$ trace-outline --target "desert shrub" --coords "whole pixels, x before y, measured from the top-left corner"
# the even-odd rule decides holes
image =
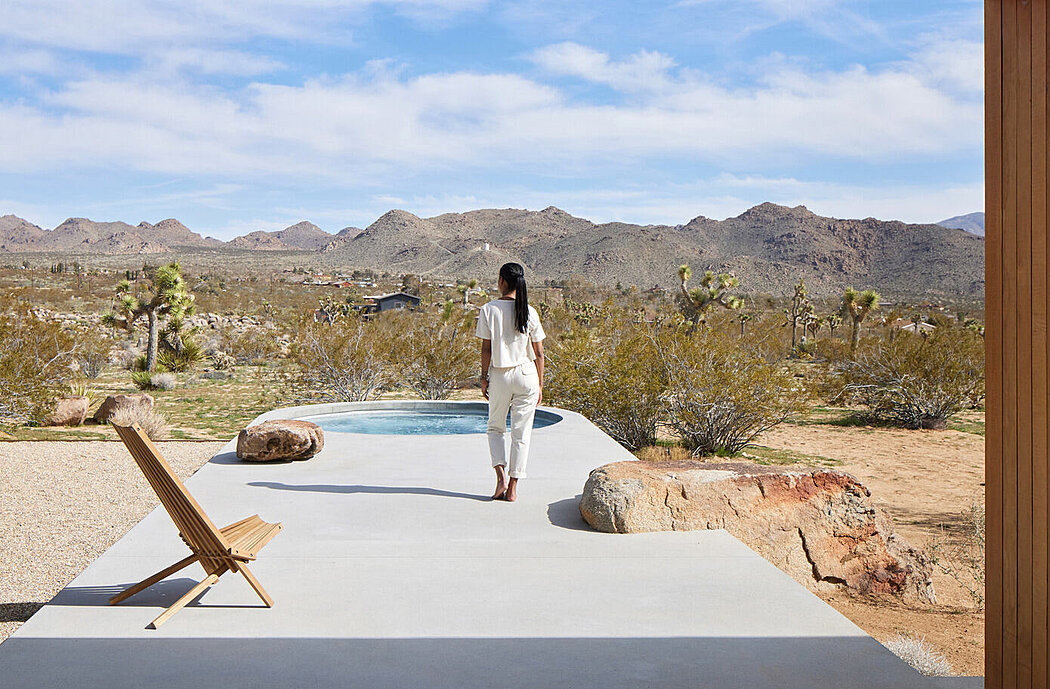
[[[927,336],[923,336],[902,332],[891,341],[878,341],[860,349],[855,358],[844,361],[839,367],[840,389],[837,398],[845,403],[862,405],[874,419],[909,428],[944,428],[948,419],[963,409],[974,406],[984,395],[984,340],[966,328],[944,327]]]
[[[325,324],[306,321],[301,324],[292,346],[292,358],[298,370],[292,381],[293,391],[300,399],[318,399],[326,401],[363,401],[376,398],[385,390],[391,388],[396,380],[394,368],[391,361],[392,342],[388,334],[370,322],[347,318],[332,324]]]
[[[237,365],[262,365],[279,356],[281,352],[280,337],[278,331],[273,326],[254,326],[239,332],[233,330],[223,334],[223,350],[233,357]]]
[[[942,531],[928,548],[931,561],[945,574],[951,577],[966,590],[978,608],[983,608],[985,600],[985,541],[986,525],[985,508],[983,502],[975,501],[963,515],[961,533],[952,536]]]
[[[66,392],[68,382],[73,376],[74,359],[77,349],[73,335],[65,331],[56,323],[39,318],[27,309],[15,306],[7,313],[0,313],[0,420],[12,424],[23,424],[30,420],[39,419],[46,413],[56,395]]]
[[[684,446],[696,455],[730,455],[738,453],[761,433],[804,411],[807,395],[801,383],[778,361],[773,361],[745,337],[732,336],[714,330],[698,330],[693,334],[678,329],[665,331],[655,340],[667,383],[664,399],[667,411],[667,424],[680,438]]]
[[[664,408],[662,397],[666,389],[666,377],[659,361],[653,339],[644,325],[606,319],[600,328],[575,327],[550,340],[545,350],[548,372],[544,395],[554,404],[581,413],[625,447],[633,451],[655,443],[658,425]]]
[[[161,372],[151,373],[147,371],[134,371],[131,376],[133,384],[138,388],[142,390],[171,390],[175,388],[177,380],[174,374],[165,372]]]
[[[884,643],[884,646],[921,674],[927,676],[951,676],[953,672],[951,665],[947,659],[926,642],[924,637],[917,637],[898,633],[896,638]]]
[[[122,402],[115,407],[110,422],[118,425],[127,426],[134,424],[138,424],[150,439],[157,440],[166,437],[168,430],[168,425],[164,417],[153,408],[139,404],[127,402]]]
[[[390,314],[396,317],[379,319],[374,326],[389,331],[391,343],[395,343],[391,352],[391,359],[395,362],[399,379],[422,399],[443,400],[480,371],[478,341],[473,334],[473,316],[471,312],[464,312],[456,305],[440,314],[422,313]]]
[[[165,348],[158,356],[157,365],[159,369],[175,372],[185,372],[193,369],[207,358],[203,348],[196,342],[187,338],[183,343],[181,350],[177,350],[173,348]]]
[[[218,371],[227,371],[232,370],[236,362],[233,356],[230,355],[223,351],[216,351],[210,355],[210,359],[212,366],[212,368]]]
[[[105,336],[93,329],[78,331],[75,335],[77,346],[75,357],[80,373],[85,377],[92,379],[97,378],[109,363],[110,353],[113,343],[111,338]]]
[[[657,445],[647,446],[635,452],[639,460],[651,462],[671,462],[691,460],[693,457],[691,453],[680,445]]]

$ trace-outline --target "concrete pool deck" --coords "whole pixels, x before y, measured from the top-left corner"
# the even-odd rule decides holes
[[[156,631],[144,627],[202,576],[196,565],[115,607],[106,605],[109,595],[188,554],[166,512],[154,510],[0,646],[0,687],[64,687],[338,687],[720,687],[976,687],[980,679],[922,677],[837,612],[724,531],[616,535],[592,532],[579,516],[575,501],[592,467],[633,457],[579,414],[554,409],[564,420],[534,432],[529,474],[516,504],[488,501],[494,483],[484,435],[392,436],[327,433],[324,452],[303,463],[249,464],[235,460],[232,442],[185,483],[216,523],[223,524],[256,513],[285,527],[252,567],[277,604],[266,610],[242,577],[229,575]],[[373,406],[343,404],[277,410],[259,418],[290,418]]]

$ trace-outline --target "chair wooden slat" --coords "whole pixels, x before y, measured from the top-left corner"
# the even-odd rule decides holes
[[[194,562],[199,562],[205,570],[207,577],[154,620],[148,628],[157,628],[199,594],[215,583],[222,574],[228,571],[240,572],[268,607],[273,606],[273,601],[248,569],[245,561],[254,560],[261,549],[284,527],[279,523],[269,523],[254,515],[238,521],[222,529],[218,529],[163,458],[153,443],[138,425],[124,426],[112,424],[114,428],[177,528],[180,536],[192,552],[191,556],[162,570],[110,599],[110,604],[116,604],[160,581]]]

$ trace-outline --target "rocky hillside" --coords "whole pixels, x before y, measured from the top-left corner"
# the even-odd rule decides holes
[[[956,216],[938,222],[937,224],[945,227],[952,228],[962,229],[980,236],[985,236],[985,216],[984,212],[975,212],[973,213]]]
[[[0,251],[11,252],[17,252],[33,250],[43,240],[47,233],[43,229],[16,216],[8,214],[0,217]]]
[[[486,278],[494,275],[502,263],[512,260],[524,264],[531,278],[562,280],[576,275],[604,285],[675,286],[677,266],[688,262],[696,273],[708,268],[736,273],[748,292],[783,294],[802,276],[816,295],[835,293],[848,285],[877,288],[889,293],[980,297],[983,293],[984,239],[968,232],[932,224],[918,225],[873,219],[836,219],[817,215],[802,206],[790,208],[765,202],[735,217],[719,221],[699,216],[683,225],[638,225],[618,222],[597,224],[551,206],[543,210],[489,209],[422,218],[402,210],[391,210],[363,230],[349,226],[334,236],[305,221],[278,232],[254,232],[225,243],[198,235],[174,219],[131,226],[121,222],[100,223],[74,217],[49,232],[13,216],[0,217],[0,250],[9,252],[56,251],[131,254],[194,248],[316,252],[320,262],[336,268],[371,268],[389,272]]]
[[[783,294],[802,276],[815,294],[835,293],[847,285],[874,286],[889,292],[979,296],[983,291],[984,240],[964,231],[933,225],[915,225],[873,219],[843,220],[819,216],[800,206],[792,209],[766,202],[736,217],[718,221],[700,216],[681,226],[616,223],[596,224],[552,207],[537,212],[514,209],[481,210],[424,219],[398,209],[387,213],[360,233],[342,235],[325,249],[329,262],[391,271],[446,275],[489,276],[506,260],[523,262],[533,277],[563,279],[575,274],[603,284],[673,285],[678,264],[689,263],[696,271],[708,268],[731,271],[741,277],[748,291]]]
[[[256,231],[236,238],[227,243],[231,247],[240,249],[257,250],[320,250],[329,244],[334,237],[310,222],[302,221],[279,231],[272,232]]]
[[[10,252],[19,251],[84,252],[107,254],[124,254],[151,253],[189,247],[196,248],[218,247],[224,245],[220,241],[197,234],[175,219],[167,219],[154,224],[143,222],[136,226],[121,222],[98,222],[83,218],[70,218],[50,231],[44,230],[13,215],[0,217],[0,249]]]

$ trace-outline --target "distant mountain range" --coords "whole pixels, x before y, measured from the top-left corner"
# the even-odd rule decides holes
[[[949,228],[961,229],[983,237],[985,234],[985,216],[984,212],[976,212],[968,214],[956,216],[941,221],[936,224]]]
[[[489,209],[421,218],[402,210],[389,211],[363,230],[350,226],[333,235],[305,221],[276,232],[254,232],[226,242],[196,234],[174,219],[136,225],[73,218],[48,231],[11,215],[0,217],[0,252],[55,252],[75,254],[141,254],[203,251],[236,253],[257,251],[314,252],[318,263],[336,267],[372,268],[390,272],[472,277],[494,276],[502,263],[513,260],[524,264],[531,278],[562,280],[574,275],[606,285],[673,286],[678,265],[689,262],[696,273],[708,268],[736,273],[747,291],[784,295],[801,276],[814,294],[832,294],[849,284],[897,293],[969,296],[983,295],[984,240],[969,232],[936,224],[919,225],[873,219],[847,220],[818,216],[802,206],[790,208],[766,202],[738,216],[719,221],[700,216],[683,225],[639,225],[617,222],[596,224],[551,206],[543,210]]]

